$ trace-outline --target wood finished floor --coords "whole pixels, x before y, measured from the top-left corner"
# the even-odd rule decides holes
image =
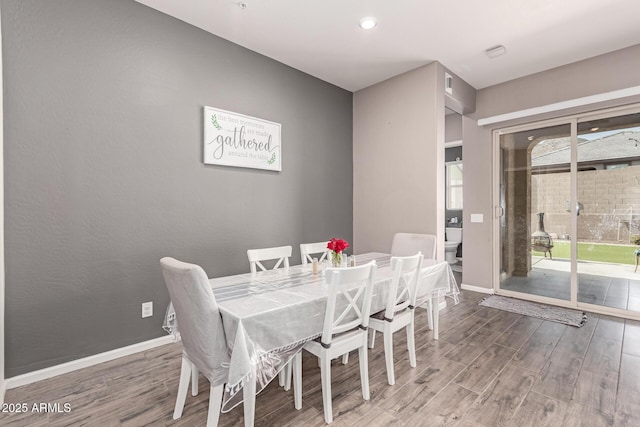
[[[580,329],[478,306],[481,294],[463,291],[459,306],[450,305],[441,312],[440,341],[434,341],[426,326],[425,310],[418,309],[416,337],[417,369],[409,366],[404,333],[395,335],[395,357],[396,386],[387,385],[382,339],[369,354],[371,401],[365,402],[362,398],[356,357],[352,356],[347,366],[335,361],[332,370],[333,382],[334,426],[518,426],[640,426],[640,322],[590,314],[586,325]],[[70,403],[71,411],[67,413],[0,414],[0,426],[188,426],[205,425],[209,393],[207,381],[201,376],[198,397],[188,396],[182,420],[172,420],[180,366],[181,346],[172,344],[8,391],[5,403]],[[319,368],[315,360],[306,353],[303,359],[303,409],[294,410],[292,391],[286,392],[273,383],[257,396],[256,426],[324,426]],[[241,406],[220,417],[220,426],[243,426]]]

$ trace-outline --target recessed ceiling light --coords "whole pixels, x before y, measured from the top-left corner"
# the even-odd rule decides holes
[[[243,2],[238,2],[237,5],[239,8],[243,10],[247,8],[247,4]]]
[[[372,29],[377,25],[377,21],[376,18],[372,17],[365,17],[361,19],[360,18],[359,24],[361,28],[367,30]]]
[[[593,132],[594,132],[600,129],[598,128],[600,127],[594,127],[589,130]]]
[[[495,58],[503,55],[506,53],[506,49],[503,45],[497,45],[492,47],[485,50],[486,55],[490,58]]]

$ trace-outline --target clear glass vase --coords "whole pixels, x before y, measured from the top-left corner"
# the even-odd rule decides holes
[[[342,266],[342,252],[338,252],[332,251],[331,254],[331,266],[334,268],[338,268]]]

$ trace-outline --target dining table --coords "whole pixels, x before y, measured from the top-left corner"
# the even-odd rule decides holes
[[[323,268],[315,274],[311,263],[272,270],[209,279],[222,319],[224,335],[213,339],[225,340],[229,358],[224,362],[224,368],[228,370],[228,379],[223,393],[222,412],[228,412],[242,402],[242,389],[247,382],[254,381],[258,393],[270,383],[306,342],[318,338],[322,333],[328,290]],[[423,263],[417,287],[417,306],[434,301],[434,310],[438,309],[438,301],[448,296],[457,304],[459,291],[449,263],[426,259]],[[375,274],[371,308],[373,313],[384,309],[388,295],[388,288],[393,276],[390,264],[391,254],[372,252],[355,256],[356,264],[361,265],[375,260],[377,268]],[[179,340],[179,327],[171,303],[165,315],[164,329]]]

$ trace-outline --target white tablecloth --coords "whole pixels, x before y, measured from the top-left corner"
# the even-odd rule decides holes
[[[327,296],[327,286],[321,274],[313,274],[311,264],[287,268],[212,279],[210,283],[219,306],[224,326],[226,343],[230,355],[229,376],[224,395],[222,411],[227,412],[241,402],[243,385],[248,381],[256,381],[256,391],[260,391],[272,380],[303,344],[321,335]],[[451,296],[457,303],[458,289],[450,268],[446,262],[437,263],[431,260],[425,260],[418,286],[418,305],[438,296]],[[369,253],[356,256],[358,266],[375,259],[378,267],[372,301],[372,313],[384,309],[387,296],[387,289],[392,277],[390,266],[390,255],[381,253]],[[177,335],[179,331],[171,305],[165,319],[165,329]]]

